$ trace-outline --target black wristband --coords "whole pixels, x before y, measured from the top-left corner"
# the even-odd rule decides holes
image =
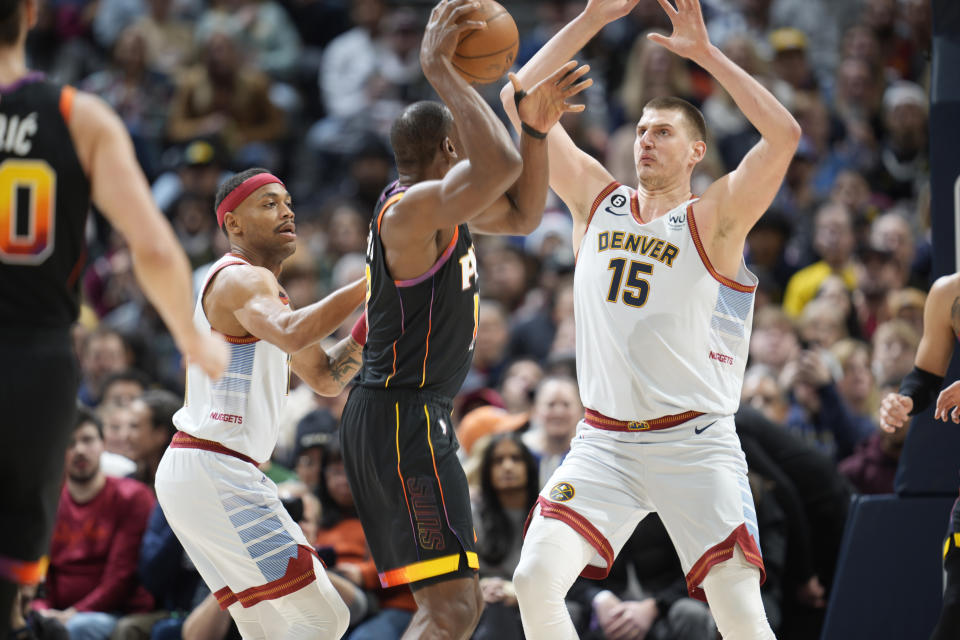
[[[536,139],[542,140],[547,137],[547,133],[541,132],[533,128],[524,122],[521,122],[521,128],[523,132],[532,137]]]
[[[913,406],[908,415],[913,416],[923,411],[936,399],[942,385],[944,378],[914,366],[913,370],[905,376],[900,385],[899,394],[909,397],[913,400]]]
[[[521,120],[521,130],[528,135],[536,139],[542,140],[546,138],[547,133],[538,131]],[[526,91],[522,89],[514,92],[514,100],[517,111],[518,118],[519,120],[519,107],[520,103],[527,95]]]
[[[519,117],[519,106],[522,99],[526,97],[527,93],[525,90],[521,89],[519,90],[515,90],[514,95],[514,99],[515,105],[517,109],[518,115]]]

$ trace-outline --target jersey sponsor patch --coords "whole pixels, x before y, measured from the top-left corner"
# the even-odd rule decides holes
[[[614,194],[610,201],[610,206],[605,207],[604,210],[611,215],[620,216],[625,216],[629,215],[629,212],[618,211],[615,209],[622,209],[627,203],[627,198],[621,194]]]
[[[667,213],[667,227],[672,230],[681,230],[686,224],[686,211],[671,213]]]
[[[561,482],[552,487],[549,494],[550,499],[556,502],[567,502],[575,496],[575,490],[572,484],[565,482]]]

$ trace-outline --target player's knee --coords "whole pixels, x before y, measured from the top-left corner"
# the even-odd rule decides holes
[[[523,554],[513,574],[513,583],[519,602],[529,602],[547,595],[547,587],[552,582],[550,574],[550,564],[544,558],[532,553]]]
[[[281,613],[291,627],[289,636],[307,640],[317,640],[342,637],[349,625],[350,619],[349,608],[331,586],[327,590],[322,584],[317,584],[315,589],[304,589],[286,597]]]
[[[350,611],[348,607],[342,599],[338,598],[332,603],[335,633],[333,637],[338,638],[342,637],[346,632],[350,623]]]
[[[760,594],[758,568],[746,562],[738,548],[734,557],[713,567],[704,580],[703,587],[719,631],[725,640],[774,640],[774,636],[767,620]]]
[[[428,605],[429,609],[428,614],[435,622],[439,631],[452,640],[464,637],[468,637],[479,621],[483,607],[482,593],[477,582],[471,582],[467,587],[457,589],[444,598],[432,601]]]

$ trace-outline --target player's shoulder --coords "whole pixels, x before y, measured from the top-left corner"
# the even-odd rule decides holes
[[[63,91],[69,93],[71,103],[70,120],[81,118],[89,122],[112,122],[120,119],[104,99],[95,94],[65,85]]]
[[[931,288],[931,294],[935,290],[939,291],[946,290],[960,290],[960,273],[954,273],[939,277],[934,282]]]
[[[955,273],[938,277],[930,289],[928,297],[932,304],[952,304],[955,298],[960,297],[960,274]]]
[[[211,274],[207,289],[208,293],[217,292],[221,294],[242,294],[255,295],[259,293],[274,293],[279,292],[279,284],[276,277],[271,270],[261,266],[253,265],[239,259],[235,262],[227,261],[214,267],[217,271]]]
[[[69,92],[69,97],[64,102],[69,102],[68,108],[61,101],[61,108],[74,142],[80,151],[81,161],[88,160],[88,156],[83,150],[93,150],[99,142],[105,139],[116,139],[126,135],[126,130],[121,119],[109,105],[100,97],[88,92],[75,89]]]

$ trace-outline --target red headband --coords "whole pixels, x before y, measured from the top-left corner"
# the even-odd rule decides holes
[[[266,172],[253,175],[245,180],[232,190],[221,202],[217,208],[216,212],[218,224],[222,228],[226,213],[234,210],[239,205],[252,193],[264,185],[272,183],[277,183],[285,187],[284,183],[278,178],[270,173]]]

